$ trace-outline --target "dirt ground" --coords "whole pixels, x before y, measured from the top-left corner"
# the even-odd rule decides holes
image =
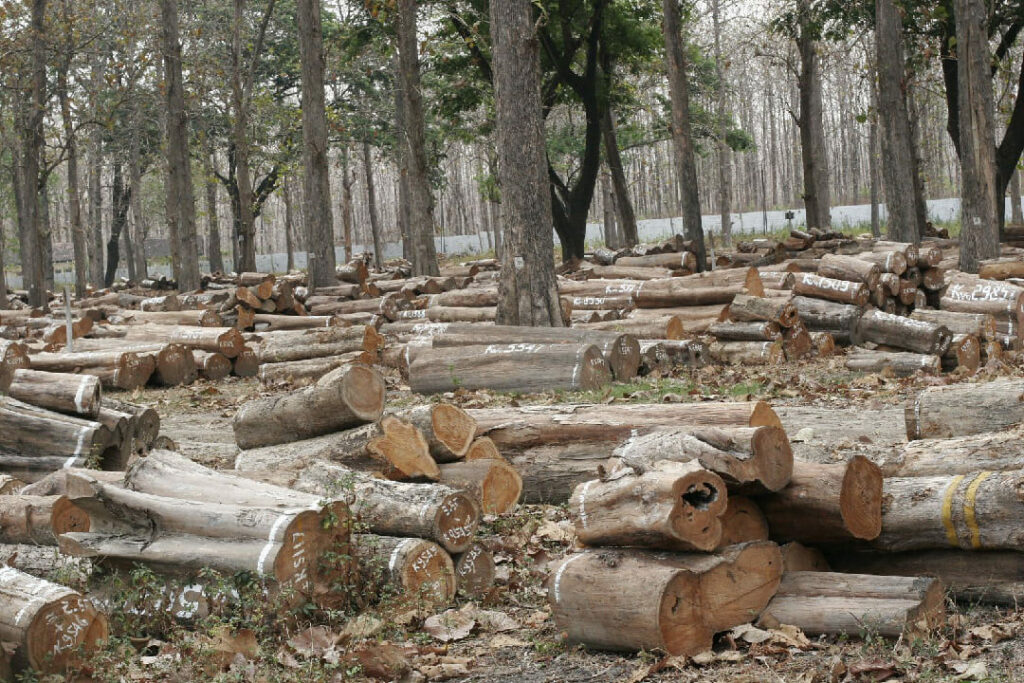
[[[155,626],[154,621],[126,616],[113,620],[115,639],[92,665],[92,680],[168,680],[297,681],[381,679],[410,681],[443,680],[523,683],[593,681],[782,681],[803,683],[853,681],[1024,681],[1024,612],[950,603],[948,625],[924,639],[893,641],[866,632],[813,640],[794,630],[741,629],[718,636],[714,651],[693,659],[664,657],[656,653],[623,654],[595,652],[564,644],[546,607],[545,569],[573,546],[572,528],[564,507],[522,505],[514,514],[484,520],[483,533],[498,562],[499,583],[487,598],[438,609],[427,604],[388,600],[363,610],[275,612],[257,604],[190,624]],[[466,406],[588,401],[627,402],[765,399],[775,408],[791,437],[796,457],[825,462],[843,459],[853,452],[876,454],[905,441],[902,407],[909,396],[926,385],[1023,374],[1019,366],[984,370],[974,377],[948,376],[901,379],[846,372],[840,358],[769,368],[680,368],[665,376],[581,394],[554,393],[517,397],[471,392],[443,397]],[[238,404],[268,391],[253,380],[231,379],[187,387],[139,392],[130,399],[156,407],[162,418],[162,431],[186,456],[211,467],[232,468],[235,452],[230,421]],[[389,377],[389,406],[408,405],[425,399],[411,396],[396,376]]]

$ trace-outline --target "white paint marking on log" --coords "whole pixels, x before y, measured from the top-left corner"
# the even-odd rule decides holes
[[[553,584],[554,598],[556,604],[560,603],[560,585],[563,574],[568,566],[574,561],[584,555],[581,553],[564,562],[557,570]]]
[[[588,490],[593,483],[593,479],[585,483],[581,492],[579,502],[579,516],[584,529],[588,527],[587,520],[587,514],[585,508],[585,500]]]
[[[581,345],[577,353],[572,377],[570,387],[572,388],[576,388],[582,364],[582,356],[587,346]]]
[[[404,540],[395,547],[390,556],[388,565],[389,569],[389,573],[394,574],[397,561],[399,556],[405,547],[414,543],[418,540],[416,539],[409,538]]]
[[[90,427],[86,426],[80,430],[74,452],[64,463],[62,467],[63,469],[67,469],[73,466],[76,460],[80,458],[86,435],[90,432]]]
[[[74,401],[76,411],[81,414],[85,412],[83,404],[87,382],[93,377],[89,375],[83,375],[81,378]]]
[[[261,551],[257,563],[257,571],[260,576],[266,576],[264,565],[266,560],[269,555],[272,548],[278,541],[279,532],[283,532],[283,527],[287,527],[299,513],[310,508],[294,508],[284,510],[279,518],[274,522],[268,535],[268,540],[264,547]]]
[[[920,393],[914,400],[915,430],[914,439],[921,439],[920,408]]]

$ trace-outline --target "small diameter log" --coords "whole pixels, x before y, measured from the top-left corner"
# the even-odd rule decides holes
[[[333,356],[294,361],[258,364],[257,374],[262,384],[267,385],[290,383],[298,384],[311,382],[338,368],[356,363],[371,365],[375,363],[377,357],[364,351],[354,351]]]
[[[944,591],[941,580],[924,578],[813,572],[788,572],[784,574],[777,593],[758,620],[760,626],[774,628],[781,624],[795,625],[809,635],[848,635],[897,637],[925,634],[945,624]]]
[[[257,353],[250,347],[245,345],[233,361],[232,372],[235,376],[244,377],[253,377],[257,375],[260,366],[260,362]]]
[[[108,624],[105,616],[97,611],[83,596],[67,587],[34,577],[10,567],[0,567],[0,641],[15,643],[16,649],[13,664],[28,667],[42,674],[60,673],[76,667],[100,648],[101,641],[107,640]]]
[[[862,283],[823,277],[819,275],[810,273],[797,274],[792,291],[797,295],[828,300],[861,307],[866,306],[870,292],[869,288]]]
[[[0,544],[25,544],[56,545],[58,536],[62,533],[73,531],[88,531],[90,526],[88,515],[63,496],[2,495],[0,499]]]
[[[419,352],[409,369],[409,383],[412,391],[423,394],[434,394],[463,388],[469,390],[486,389],[522,393],[526,393],[561,389],[573,391],[596,389],[612,381],[612,374],[608,364],[598,348],[589,344],[544,344],[522,343],[435,349],[425,349]]]
[[[566,636],[569,642],[607,650],[662,650],[671,655],[694,655],[711,648],[714,633],[747,622],[767,605],[781,578],[781,555],[774,543],[756,542],[729,547],[718,555],[662,553],[597,549],[571,555],[553,568],[548,580],[548,598],[556,625]]]
[[[673,363],[663,344],[657,341],[651,340],[640,341],[641,355],[641,362],[639,373],[642,376],[646,376],[656,372],[663,372],[671,369]]]
[[[802,322],[800,322],[791,327],[784,329],[782,342],[785,358],[790,361],[799,360],[811,354],[814,349],[814,343],[809,332]]]
[[[204,327],[174,327],[167,333],[167,340],[172,343],[176,343],[189,348],[193,348],[211,352],[219,352],[229,358],[235,358],[246,343],[239,330],[233,327],[216,328]]]
[[[715,323],[709,326],[707,332],[721,341],[741,341],[745,342],[774,341],[782,338],[781,327],[775,322],[753,321],[751,322],[727,322]]]
[[[440,482],[471,495],[484,514],[500,515],[512,511],[521,498],[523,487],[522,478],[514,468],[502,459],[482,458],[473,460],[440,465]]]
[[[696,270],[696,258],[692,252],[686,251],[682,252],[654,254],[643,256],[626,256],[618,258],[613,265],[624,267],[651,267],[666,268],[671,270],[692,272]]]
[[[506,461],[499,451],[493,440],[487,437],[479,437],[473,441],[464,458],[466,461],[470,461],[484,459],[493,459]]]
[[[31,364],[29,358],[26,347],[20,342],[4,339],[0,339],[0,391],[5,391],[11,380],[14,371],[20,368],[29,368]]]
[[[817,273],[821,276],[835,280],[859,282],[864,283],[868,289],[874,289],[879,281],[881,270],[877,264],[862,260],[856,257],[836,254],[825,254],[822,258]]]
[[[1024,421],[1024,380],[1008,379],[975,384],[959,384],[941,387],[930,387],[920,392],[911,401],[904,411],[908,440],[959,436],[999,431]]]
[[[479,512],[471,497],[453,488],[440,484],[408,483],[384,480],[334,464],[319,462],[303,470],[293,485],[298,490],[317,495],[351,500],[351,514],[370,532],[383,535],[427,538],[435,541],[451,553],[463,552],[469,548],[479,523]]]
[[[823,572],[832,571],[828,561],[823,553],[817,548],[809,547],[794,541],[780,546],[785,572],[795,572],[812,571]],[[860,573],[874,573],[872,572],[856,572]]]
[[[864,310],[861,307],[837,303],[809,297],[797,296],[791,300],[798,312],[801,320],[810,332],[822,331],[831,333],[837,342],[843,345],[852,345],[857,343],[857,323]]]
[[[776,323],[782,327],[792,327],[799,319],[798,312],[788,299],[779,299],[759,297],[742,294],[737,294],[729,306],[729,315],[731,320],[740,322],[751,321],[768,321]]]
[[[891,346],[922,354],[935,354],[942,355],[947,349],[951,339],[951,333],[944,326],[929,322],[893,315],[875,310],[864,312],[858,323],[858,335],[860,339],[878,344]]]
[[[813,346],[819,357],[828,357],[834,355],[836,351],[836,344],[834,336],[827,332],[815,332],[810,334],[811,339]]]
[[[665,461],[639,475],[622,472],[607,480],[591,480],[576,487],[569,502],[578,539],[589,546],[608,545],[708,551],[718,546],[722,535],[721,517],[725,511],[728,498],[723,480],[694,462],[676,463]]]
[[[482,597],[488,594],[494,585],[496,572],[494,557],[490,550],[483,544],[479,542],[473,542],[466,551],[453,557],[457,588],[458,593],[470,597]]]
[[[922,371],[928,374],[940,374],[942,370],[941,356],[936,355],[863,349],[859,347],[852,347],[849,352],[844,365],[849,370],[865,372],[881,372],[885,370],[891,370],[894,375],[900,377],[910,376]]]
[[[383,339],[373,326],[367,325],[362,326],[318,328],[309,330],[283,331],[258,334],[260,340],[256,348],[257,355],[262,363],[292,361],[326,357],[357,351],[377,352],[383,345]]]
[[[708,345],[709,355],[715,360],[722,363],[731,364],[758,365],[773,365],[783,362],[785,358],[783,346],[781,341],[760,342],[723,342],[717,341]]]
[[[222,379],[230,375],[232,370],[232,361],[222,354],[203,351],[193,351],[192,353],[195,363],[196,369],[200,377],[207,380],[214,381]]]
[[[920,320],[944,326],[953,334],[971,334],[986,340],[994,338],[996,334],[996,322],[994,317],[989,314],[960,313],[951,311],[937,310],[916,310],[911,313],[910,317],[915,320]]]
[[[757,505],[753,500],[745,496],[735,496],[729,495],[726,508],[720,519],[722,528],[722,533],[718,548],[723,549],[732,545],[754,541],[767,541],[769,537],[769,529],[767,521]]]
[[[927,439],[912,441],[898,448],[891,454],[878,459],[884,475],[888,477],[928,477],[948,475],[966,475],[981,471],[1007,471],[1021,468],[1020,445],[1024,437],[1024,427],[1016,426],[1011,429],[997,432],[988,432],[945,439]]]
[[[111,351],[54,353],[39,353],[31,356],[31,369],[55,372],[88,374],[98,376],[105,389],[122,389],[130,391],[144,386],[155,369],[155,363],[149,359],[132,352]]]
[[[397,418],[416,427],[422,434],[429,446],[430,454],[436,462],[443,463],[456,461],[465,456],[473,442],[476,430],[476,421],[462,409],[450,403],[433,404],[402,411],[396,414]]]
[[[1022,570],[1020,553],[1015,551],[998,551],[978,552],[955,549],[935,550],[919,550],[901,553],[857,552],[837,549],[828,555],[829,561],[838,571],[867,574],[918,577],[928,576],[938,578],[957,600],[970,604],[979,603],[1017,607],[1024,599],[1024,574]]]
[[[61,373],[54,373],[28,369],[16,369],[13,374],[11,383],[6,393],[13,398],[29,404],[67,414],[93,418],[99,414],[102,394],[100,381],[97,377],[90,375],[77,375]]]
[[[431,604],[446,604],[455,598],[457,585],[453,560],[443,548],[434,542],[418,538],[406,538],[357,533],[353,538],[353,552],[358,562],[363,594],[381,596],[390,594]]]
[[[976,336],[968,334],[956,334],[941,359],[943,370],[951,370],[962,368],[969,372],[975,372],[981,365],[981,344]]]
[[[355,365],[335,370],[321,378],[315,385],[290,393],[259,399],[243,404],[236,414],[233,423],[236,442],[242,449],[280,444],[316,436],[378,419],[383,411],[385,388],[383,377],[374,369],[368,366]]]
[[[882,532],[872,543],[876,548],[893,551],[956,547],[970,549],[1018,550],[1022,548],[1020,534],[1024,508],[1018,492],[1024,484],[1024,472],[1015,470],[1006,472],[981,471],[965,475],[946,475],[931,477],[895,477],[885,479],[884,490],[886,503],[882,519]]]
[[[821,464],[795,460],[791,480],[787,487],[775,493],[759,497],[758,502],[767,518],[773,539],[787,541],[795,540],[805,543],[847,542],[852,538],[870,540],[878,536],[882,528],[882,475],[878,466],[859,454],[843,464]]]

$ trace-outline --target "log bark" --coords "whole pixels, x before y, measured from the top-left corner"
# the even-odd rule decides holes
[[[111,445],[108,435],[100,423],[51,411],[24,403],[9,397],[0,398],[0,449],[9,454],[21,454],[30,460],[43,458],[56,459],[63,464],[56,467],[42,467],[50,470],[65,466],[77,465],[82,462],[101,463],[107,450]]]
[[[848,353],[845,366],[849,370],[874,373],[890,370],[896,377],[904,377],[911,376],[919,372],[924,372],[928,374],[940,374],[942,370],[941,356],[936,355],[863,349],[859,347],[852,347]]]
[[[303,360],[258,364],[257,375],[263,385],[288,384],[305,384],[313,382],[328,373],[336,369],[354,364],[373,365],[376,360],[376,356],[364,351],[353,351],[337,355]]]
[[[991,314],[977,314],[938,310],[923,310],[917,309],[910,314],[911,319],[929,322],[946,327],[953,334],[971,334],[983,340],[993,339],[996,335],[996,320]]]
[[[245,345],[245,340],[240,332],[234,327],[215,328],[211,327],[174,327],[166,334],[166,341],[187,347],[212,352],[218,352],[230,359],[234,359]]]
[[[100,412],[102,392],[99,379],[91,375],[71,375],[63,373],[54,373],[25,369],[19,369],[14,371],[10,385],[6,393],[13,398],[29,404],[67,414],[91,418],[95,418]]]
[[[353,538],[354,553],[359,564],[361,580],[365,594],[382,596],[395,595],[406,599],[429,604],[446,604],[455,597],[457,586],[454,565],[449,554],[437,544],[424,539],[381,536],[370,534],[355,534]]]
[[[882,345],[893,346],[921,354],[942,355],[948,349],[952,336],[948,329],[941,325],[872,310],[864,313],[859,319],[857,334],[860,339]]]
[[[727,364],[760,365],[774,365],[785,361],[783,345],[781,341],[763,342],[723,342],[717,341],[708,345],[708,352],[711,358],[719,362]]]
[[[822,258],[817,273],[821,276],[838,280],[861,282],[865,284],[869,289],[873,289],[878,284],[881,270],[877,264],[862,260],[856,257],[836,254],[825,254]]]
[[[708,328],[708,333],[723,341],[741,341],[745,342],[770,341],[780,340],[783,332],[777,323],[760,321],[758,322],[727,322],[711,324]]]
[[[1003,379],[985,383],[952,385],[943,387],[930,387],[917,394],[904,410],[908,440],[970,435],[1003,430],[1024,421],[1024,380]]]
[[[44,371],[88,374],[98,376],[104,389],[121,389],[130,391],[144,386],[155,369],[155,363],[132,352],[102,351],[101,352],[67,353],[39,353],[31,356],[31,369]]]
[[[1024,435],[1024,428],[1017,426],[1004,431],[988,432],[945,439],[925,439],[912,441],[891,451],[884,451],[875,458],[886,477],[928,477],[948,475],[965,475],[980,471],[1004,471],[1020,469],[1019,445]]]
[[[795,460],[791,479],[787,487],[773,494],[759,497],[758,501],[769,523],[773,539],[809,543],[847,542],[853,538],[870,540],[878,537],[882,527],[882,475],[879,467],[863,456],[854,456],[845,464],[821,464]]]
[[[792,290],[796,295],[817,298],[862,307],[866,305],[869,297],[870,291],[868,287],[862,283],[823,277],[817,274],[803,273],[796,276]]]
[[[1005,320],[1014,324],[1014,334],[1019,329],[1024,316],[1024,288],[1007,283],[981,279],[965,273],[955,274],[941,298],[940,305],[942,310],[973,313],[987,313],[995,316],[997,320]]]
[[[792,327],[799,319],[799,315],[796,309],[789,300],[771,299],[741,294],[737,294],[729,305],[729,318],[734,321],[768,321],[776,323],[781,327]]]
[[[107,618],[100,613],[80,594],[64,586],[31,576],[10,567],[0,567],[0,640],[16,644],[14,663],[26,666],[42,674],[61,673],[76,667],[98,650],[108,634]]]
[[[356,351],[377,352],[383,345],[383,339],[371,325],[346,328],[336,327],[310,330],[261,333],[256,349],[261,363],[291,361],[325,357]]]
[[[471,495],[483,514],[494,515],[505,514],[513,510],[521,498],[523,487],[522,479],[516,470],[503,459],[487,458],[477,458],[470,461],[452,463],[440,465],[440,482]]]
[[[784,573],[777,593],[758,619],[758,624],[772,629],[782,624],[794,625],[809,635],[879,635],[892,638],[925,634],[945,624],[944,591],[941,580],[922,577],[879,576],[808,571]]]
[[[801,320],[810,331],[821,331],[831,333],[837,342],[844,345],[855,345],[859,340],[857,336],[857,323],[863,312],[862,308],[854,305],[846,305],[810,297],[798,296],[792,299],[792,303],[797,309]]]
[[[251,401],[243,405],[236,414],[233,423],[236,442],[242,449],[279,444],[313,437],[378,419],[383,412],[385,387],[383,379],[377,371],[367,366],[353,366],[335,370],[323,377],[314,385],[295,392]]]
[[[475,390],[482,389],[523,393],[562,389],[573,391],[598,389],[612,380],[612,373],[606,360],[597,347],[589,344],[545,344],[523,343],[422,350],[410,365],[409,376],[410,387],[414,392],[425,394],[439,393],[459,389]]]

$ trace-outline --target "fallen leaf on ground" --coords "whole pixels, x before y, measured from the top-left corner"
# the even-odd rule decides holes
[[[979,680],[987,678],[989,674],[987,664],[982,660],[974,660],[970,662],[957,662],[952,664],[951,667],[957,674],[953,680]]]
[[[449,642],[463,639],[469,636],[476,624],[476,620],[461,610],[448,610],[443,613],[429,617],[424,621],[423,630],[441,642]]]
[[[489,642],[489,647],[493,649],[497,649],[521,647],[525,647],[530,646],[528,642],[519,639],[513,636],[505,634],[500,634],[491,638]]]
[[[380,632],[385,623],[380,619],[368,614],[361,614],[347,623],[341,633],[341,637],[344,639],[354,640],[370,638]]]

